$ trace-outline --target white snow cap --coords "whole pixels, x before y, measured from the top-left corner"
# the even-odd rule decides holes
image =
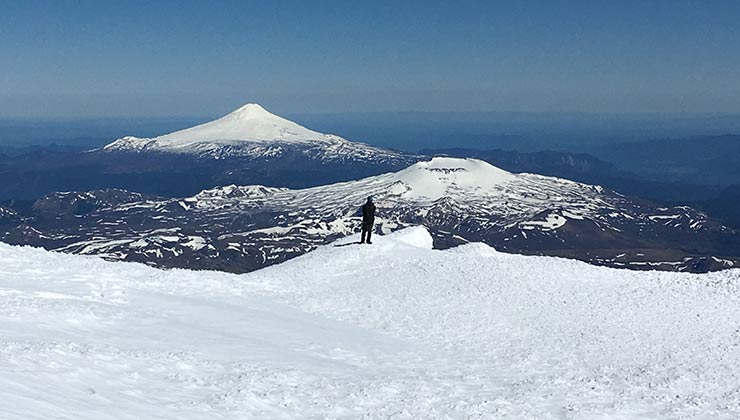
[[[451,193],[455,190],[490,190],[500,185],[516,179],[516,175],[477,159],[466,159],[442,157],[435,157],[429,161],[417,163],[397,173],[397,179],[410,187],[412,195],[434,199],[440,198]]]
[[[249,103],[218,119],[193,127],[158,137],[154,139],[163,147],[184,147],[195,143],[206,142],[271,141],[296,141],[300,142],[321,140],[325,140],[328,135],[310,130],[296,123],[271,113],[258,104],[254,103]]]

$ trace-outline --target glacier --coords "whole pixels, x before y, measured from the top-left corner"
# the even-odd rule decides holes
[[[431,235],[420,226],[377,237],[373,246],[355,244],[357,237],[350,236],[283,263],[243,275],[207,271],[161,270],[135,263],[109,262],[96,258],[0,244],[0,410],[4,419],[131,419],[154,418],[203,419],[463,419],[482,418],[535,419],[660,419],[693,418],[735,419],[740,416],[740,269],[698,274],[613,269],[560,258],[505,254],[477,242],[445,250],[433,250]]]

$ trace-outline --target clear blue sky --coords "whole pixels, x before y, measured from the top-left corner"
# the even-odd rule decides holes
[[[259,102],[280,113],[356,111],[510,111],[685,112],[740,112],[740,1],[400,1],[66,1],[0,0],[0,117],[217,115],[246,102]]]

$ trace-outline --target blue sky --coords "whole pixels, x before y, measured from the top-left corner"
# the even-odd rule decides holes
[[[740,108],[740,7],[739,1],[404,1],[32,1],[0,1],[0,117],[141,116],[217,115],[246,102],[259,102],[280,113],[362,111],[562,111],[591,112],[737,112]]]

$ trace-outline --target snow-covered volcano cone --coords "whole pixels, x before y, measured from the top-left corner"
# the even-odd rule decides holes
[[[271,113],[258,104],[249,103],[220,118],[200,125],[153,138],[123,137],[103,147],[102,151],[125,151],[173,153],[222,158],[227,157],[275,157],[290,151],[304,154],[310,158],[319,158],[329,161],[344,161],[349,160],[386,162],[407,161],[409,157],[397,152],[374,147],[361,143],[349,141],[339,136],[313,131],[294,122]]]

